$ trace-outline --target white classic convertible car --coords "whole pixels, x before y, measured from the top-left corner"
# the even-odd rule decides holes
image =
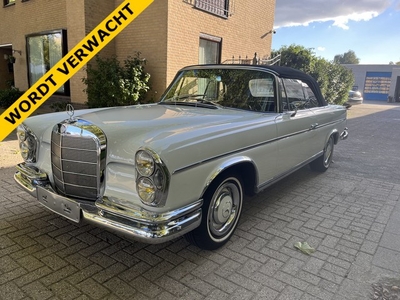
[[[274,66],[225,65],[188,66],[179,71],[159,102],[155,104],[73,111],[70,106],[67,112],[55,113],[28,118],[17,130],[20,147],[24,162],[18,165],[14,178],[18,184],[48,209],[74,222],[85,220],[145,243],[160,243],[185,235],[189,241],[203,249],[215,249],[225,244],[233,234],[241,214],[244,195],[257,193],[307,164],[314,170],[325,171],[331,164],[334,145],[341,139],[347,139],[346,110],[343,106],[327,105],[315,80],[302,72],[289,68]]]

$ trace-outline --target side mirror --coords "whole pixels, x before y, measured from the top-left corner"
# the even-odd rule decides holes
[[[297,105],[295,105],[295,111],[291,113],[291,117],[294,117],[297,113],[298,109]]]

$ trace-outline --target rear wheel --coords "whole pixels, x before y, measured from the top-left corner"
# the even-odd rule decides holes
[[[317,171],[321,172],[325,172],[329,167],[332,162],[333,153],[334,147],[334,137],[331,135],[328,140],[325,146],[323,153],[323,155],[319,157],[315,160],[310,163],[310,165],[311,169]]]
[[[230,174],[222,177],[210,186],[204,196],[204,202],[202,210],[202,221],[200,226],[186,235],[187,240],[202,249],[213,250],[222,246],[229,240],[237,226],[239,218],[241,214],[243,201],[243,189],[241,180],[239,176],[235,174]]]

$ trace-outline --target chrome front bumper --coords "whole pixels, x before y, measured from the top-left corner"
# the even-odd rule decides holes
[[[120,207],[116,205],[112,198],[104,197],[96,202],[67,198],[59,195],[53,190],[46,174],[38,169],[22,163],[18,165],[14,178],[21,188],[26,191],[34,197],[44,206],[50,210],[73,221],[78,223],[83,219],[117,233],[141,242],[153,244],[163,243],[183,235],[199,226],[201,222],[201,208],[203,201],[200,199],[194,203],[176,210],[163,213],[158,213],[139,207],[133,209]]]

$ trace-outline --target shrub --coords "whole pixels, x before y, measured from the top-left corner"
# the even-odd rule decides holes
[[[349,90],[352,88],[354,82],[354,78],[350,70],[341,65],[316,56],[312,48],[308,49],[303,46],[297,45],[288,46],[283,46],[277,51],[272,51],[273,57],[279,53],[281,54],[281,58],[280,65],[287,66],[301,70],[309,74],[315,78],[319,85],[322,93],[327,102],[342,105],[347,99]]]
[[[17,100],[23,95],[23,92],[18,90],[17,88],[10,88],[12,89],[0,90],[0,107],[7,108],[9,107]]]
[[[133,58],[129,56],[124,62],[123,67],[115,56],[111,58],[103,59],[96,55],[95,62],[95,66],[89,64],[87,68],[87,78],[83,78],[82,81],[87,87],[85,91],[88,97],[87,104],[89,108],[118,106],[131,105],[136,103],[144,99],[146,92],[150,89],[149,84],[150,75],[143,70],[147,60],[140,58],[140,52],[136,52]]]
[[[66,109],[66,107],[67,103],[63,101],[59,102],[55,102],[50,105],[50,108],[55,112],[65,111]]]

